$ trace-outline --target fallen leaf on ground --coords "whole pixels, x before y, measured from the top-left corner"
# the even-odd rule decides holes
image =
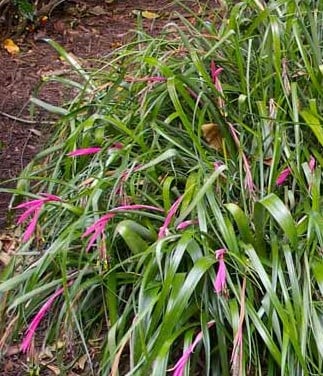
[[[15,43],[12,39],[5,39],[3,43],[3,47],[7,50],[8,53],[12,54],[16,54],[20,52],[20,49]]]
[[[160,15],[156,13],[148,11],[143,11],[142,13],[142,17],[149,19],[156,19],[160,17]]]
[[[104,8],[99,5],[94,7],[90,9],[89,8],[89,13],[93,15],[98,16],[105,15],[107,13]]]
[[[143,17],[147,19],[156,19],[160,17],[160,15],[156,13],[148,11],[133,10],[132,12],[133,14],[139,16],[137,15],[141,15]]]
[[[76,366],[81,370],[84,370],[86,363],[88,359],[88,358],[87,354],[85,354],[79,358],[75,365]]]
[[[56,375],[54,376],[59,376],[61,374],[60,369],[56,366],[48,364],[47,365],[43,364],[44,365]]]

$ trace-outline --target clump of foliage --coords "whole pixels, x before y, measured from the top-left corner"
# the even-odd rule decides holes
[[[19,13],[22,17],[28,20],[33,21],[36,13],[36,8],[34,4],[27,0],[13,0],[13,3],[15,7]]]
[[[23,172],[13,193],[28,200],[19,208],[30,211],[20,217],[22,223],[29,221],[24,240],[12,264],[2,274],[0,289],[3,310],[10,329],[1,328],[8,338],[18,338],[45,303],[42,313],[47,314],[45,344],[64,343],[63,352],[72,346],[76,354],[87,354],[92,373],[139,375],[166,375],[186,350],[177,369],[188,375],[293,374],[319,374],[323,372],[322,324],[323,232],[321,167],[323,138],[322,127],[322,2],[289,0],[285,2],[242,2],[230,5],[223,20],[216,12],[210,20],[199,16],[193,24],[180,17],[181,23],[169,23],[160,37],[152,37],[138,29],[135,41],[107,55],[103,68],[89,75],[72,56],[53,41],[48,41],[72,66],[85,83],[62,80],[80,92],[67,107],[53,107],[33,97],[33,102],[62,115],[51,143]],[[32,351],[25,334],[24,351]],[[97,372],[92,353],[100,361]]]

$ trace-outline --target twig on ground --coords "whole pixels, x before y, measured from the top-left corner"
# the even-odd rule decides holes
[[[49,125],[57,123],[54,121],[39,121],[22,118],[20,118],[2,111],[0,111],[0,115],[1,115],[16,121],[29,124],[42,124]]]

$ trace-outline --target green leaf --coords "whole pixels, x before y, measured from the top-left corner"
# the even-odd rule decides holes
[[[285,233],[285,234],[291,243],[296,250],[297,242],[297,230],[293,219],[290,212],[281,200],[275,194],[271,193],[259,201],[259,205],[260,204],[265,207]]]
[[[247,243],[253,244],[253,237],[250,230],[248,220],[248,218],[241,208],[238,205],[231,203],[227,204],[225,204],[226,209],[231,213],[238,227],[242,240],[247,244],[249,244]]]
[[[308,110],[304,110],[300,112],[300,113],[306,123],[312,131],[321,145],[322,147],[323,145],[323,127],[320,123],[320,119]]]
[[[152,235],[150,231],[144,227],[135,222],[131,220],[125,220],[117,224],[115,231],[115,234],[119,233],[126,243],[133,254],[143,253],[149,246],[147,242],[143,239],[152,240]]]

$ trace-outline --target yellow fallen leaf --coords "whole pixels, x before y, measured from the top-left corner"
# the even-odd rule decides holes
[[[156,19],[160,17],[160,15],[156,13],[148,11],[142,11],[142,17],[149,19]]]
[[[18,46],[16,45],[12,39],[5,39],[3,43],[3,47],[7,50],[8,53],[12,54],[16,54],[20,52],[20,50]]]

